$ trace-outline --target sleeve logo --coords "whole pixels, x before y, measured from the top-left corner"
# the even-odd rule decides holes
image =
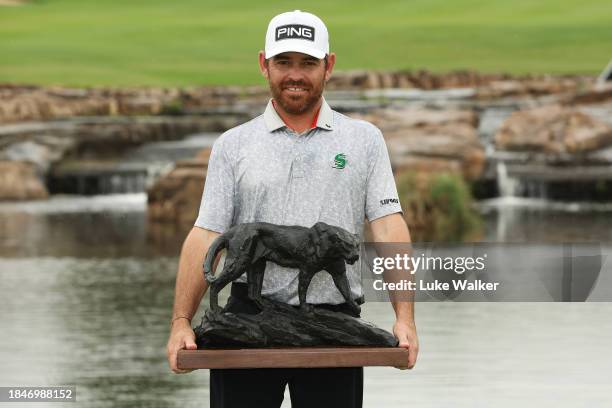
[[[380,205],[386,205],[392,203],[399,203],[399,200],[396,198],[386,198],[388,199],[384,199],[380,200]]]

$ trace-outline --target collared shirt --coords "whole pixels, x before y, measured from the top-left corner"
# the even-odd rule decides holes
[[[383,216],[401,211],[400,204],[385,142],[379,129],[369,122],[350,118],[331,109],[324,98],[314,127],[299,134],[289,128],[275,110],[271,100],[263,114],[222,134],[215,142],[210,156],[206,180],[199,213],[195,226],[222,233],[237,223],[266,222],[282,225],[299,225],[309,227],[320,221],[341,227],[352,233],[362,235],[365,218],[371,221]],[[299,303],[297,294],[298,271],[267,262],[262,294],[275,300],[295,305]],[[307,302],[313,304],[324,303],[337,304],[345,301],[328,273],[323,271],[315,275],[309,287]],[[347,276],[355,299],[362,295],[359,262],[347,266]],[[246,274],[237,279],[246,283]]]
[[[264,119],[266,122],[266,126],[269,130],[273,131],[284,127],[288,127],[275,108],[275,102],[271,98],[264,113]],[[310,126],[311,129],[321,126],[323,128],[331,129],[332,114],[332,110],[326,102],[324,98],[322,98],[323,100],[322,104],[317,111]],[[323,110],[325,124],[319,122],[321,110]]]

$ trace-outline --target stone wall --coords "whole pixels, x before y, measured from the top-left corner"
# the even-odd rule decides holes
[[[258,101],[267,96],[267,90],[262,87],[243,88],[239,87],[153,88],[74,88],[27,86],[0,84],[0,123],[12,123],[24,121],[34,121],[81,116],[151,115],[180,114],[196,113],[200,111],[209,111],[234,105],[239,102],[244,103],[251,99]]]
[[[236,87],[232,86],[169,88],[154,87],[126,88],[71,88],[0,84],[0,123],[8,123],[80,116],[133,115],[187,114],[213,111],[230,107],[234,110],[258,108],[264,100],[268,98],[269,92],[267,86]],[[507,74],[489,74],[472,71],[454,71],[442,74],[422,71],[359,71],[335,72],[327,85],[327,90],[363,90],[385,88],[411,88],[427,90],[455,88],[475,88],[479,99],[488,99],[511,96],[528,95],[545,95],[566,92],[574,92],[589,88],[594,82],[594,78],[583,76],[562,76],[536,75],[514,76]]]
[[[528,95],[542,95],[581,90],[590,86],[594,83],[594,77],[569,75],[562,76],[544,75],[529,75],[515,76],[504,73],[481,73],[477,71],[465,70],[453,71],[445,73],[434,73],[426,70],[412,71],[370,71],[361,70],[338,73],[334,73],[328,84],[327,89],[334,90],[396,88],[413,88],[427,90],[458,88],[477,88],[479,98],[493,98],[505,96]]]

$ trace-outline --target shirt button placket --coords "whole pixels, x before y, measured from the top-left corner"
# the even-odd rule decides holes
[[[304,146],[305,134],[297,136],[296,147],[296,151],[295,155],[294,164],[295,168],[294,177],[301,178],[305,176],[304,161]]]

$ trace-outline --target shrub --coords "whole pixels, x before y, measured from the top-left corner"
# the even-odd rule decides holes
[[[473,199],[467,184],[461,176],[447,173],[404,172],[397,177],[397,187],[405,218],[409,227],[413,241],[444,242],[457,242],[477,239],[481,234],[482,222],[478,214],[473,208]]]

